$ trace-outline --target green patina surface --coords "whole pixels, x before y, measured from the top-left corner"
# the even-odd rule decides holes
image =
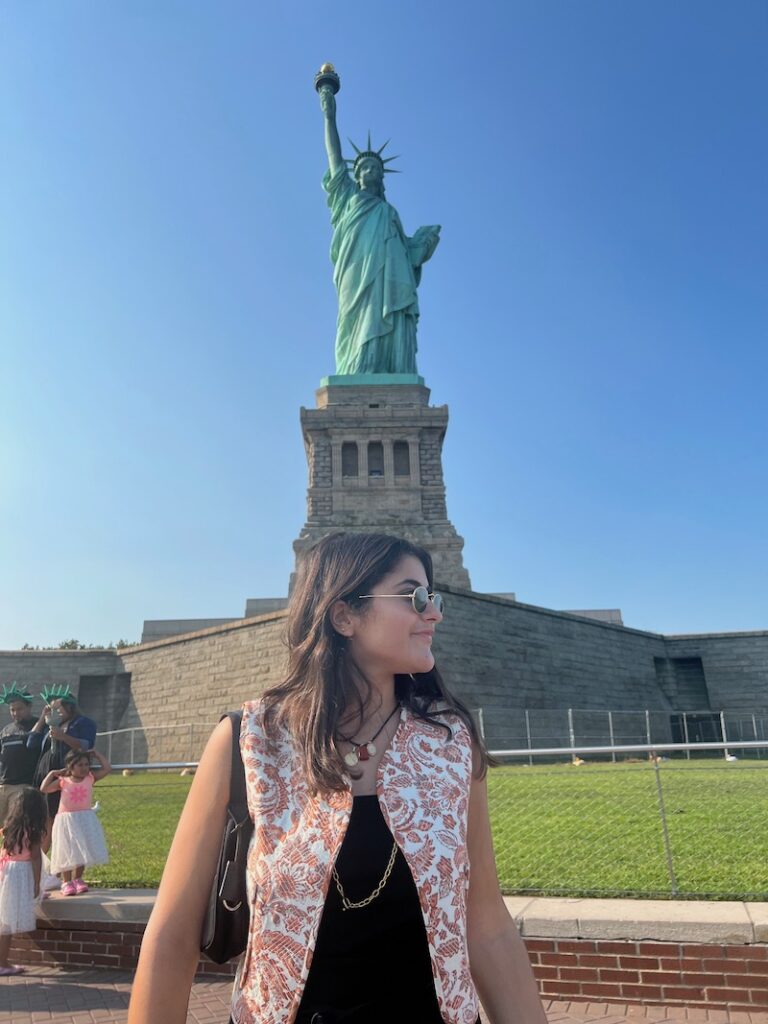
[[[440,226],[431,225],[418,228],[413,236],[406,235],[396,210],[384,197],[384,174],[392,172],[385,165],[392,159],[381,156],[386,144],[377,150],[371,147],[370,132],[365,150],[353,145],[357,156],[349,162],[342,155],[336,120],[336,93],[341,85],[334,71],[315,81],[325,120],[325,143],[330,167],[323,178],[333,229],[331,256],[338,299],[338,314],[335,346],[336,374],[416,374],[417,330],[419,311],[417,292],[423,264],[430,259],[439,242]],[[347,163],[353,164],[351,175]]]

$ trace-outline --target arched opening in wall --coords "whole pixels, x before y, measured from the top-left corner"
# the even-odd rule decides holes
[[[368,474],[370,478],[384,478],[384,455],[382,442],[378,441],[373,441],[368,443]]]
[[[342,447],[342,477],[357,477],[359,473],[358,446],[356,442],[343,442]]]
[[[411,472],[410,465],[410,452],[408,442],[402,441],[396,441],[393,446],[394,466],[394,471],[395,477],[409,477]]]

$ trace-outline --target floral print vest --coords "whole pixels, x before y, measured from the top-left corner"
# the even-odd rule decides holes
[[[255,827],[248,857],[248,894],[251,910],[249,942],[233,989],[232,1016],[236,1024],[291,1024],[295,1019],[309,972],[333,866],[347,829],[353,802],[351,791],[310,796],[298,754],[287,733],[279,731],[271,744],[264,733],[261,702],[244,704],[241,740],[249,806]],[[403,707],[397,731],[378,768],[377,793],[383,815],[410,868],[419,894],[430,949],[436,994],[443,1019],[450,1024],[474,1024],[480,1008],[470,973],[466,937],[466,902],[469,879],[467,823],[472,764],[471,736],[465,724],[452,713],[439,716],[453,731],[450,739],[445,730],[423,722]]]

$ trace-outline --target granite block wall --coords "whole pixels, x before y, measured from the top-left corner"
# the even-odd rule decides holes
[[[116,728],[125,708],[126,699],[124,695],[129,682],[121,674],[123,670],[120,656],[116,651],[104,649],[97,650],[13,651],[0,652],[0,687],[15,681],[21,688],[25,686],[34,697],[33,712],[37,715],[41,711],[43,702],[39,695],[44,686],[68,686],[78,698],[82,712],[95,719],[101,730]],[[5,719],[0,717],[0,725],[5,724]]]
[[[646,742],[645,708],[649,709],[654,742],[671,740],[670,717],[680,707],[675,693],[675,659],[701,659],[711,709],[751,713],[768,708],[768,632],[667,637],[442,585],[446,600],[446,619],[436,637],[435,656],[447,683],[472,709],[482,709],[486,741],[492,749],[527,747],[527,729],[534,747],[567,745],[569,725],[574,724],[578,746],[609,743],[607,709],[614,711],[615,741],[628,744]],[[113,763],[196,760],[220,713],[237,706],[282,679],[286,661],[284,609],[119,651],[0,652],[0,685],[15,679],[37,693],[44,683],[69,684],[74,692],[82,691],[82,710],[96,718],[101,730],[142,727],[144,737],[114,737],[110,751]],[[569,724],[565,709],[578,709]]]
[[[446,598],[446,619],[436,635],[435,654],[445,681],[472,707],[483,707],[486,739],[491,747],[525,746],[518,709],[655,709],[664,713],[672,708],[657,682],[653,656],[664,656],[665,642],[662,636],[514,602],[506,599],[443,587]],[[564,734],[564,717],[559,711],[548,728],[541,713],[535,716],[541,740]],[[636,737],[625,735],[624,742],[644,742],[644,731],[638,727]]]
[[[224,712],[239,708],[243,701],[254,698],[283,676],[286,660],[286,647],[284,641],[285,611],[276,612],[203,630],[180,637],[173,637],[127,650],[123,654],[124,669],[131,674],[131,697],[121,723],[122,728],[143,727],[146,731],[142,740],[134,748],[135,762],[190,760],[191,747],[196,743],[198,756],[210,731]],[[174,731],[166,727],[190,722],[199,727],[191,736],[188,729]]]
[[[760,632],[679,636],[668,636],[665,640],[668,656],[686,658],[697,657],[701,658],[712,708],[727,708],[734,711],[741,710],[748,712],[768,708],[768,631]]]

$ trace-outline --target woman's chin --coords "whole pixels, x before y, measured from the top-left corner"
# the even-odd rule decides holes
[[[435,660],[431,651],[426,651],[422,657],[415,659],[408,671],[409,674],[421,674],[430,672],[434,668]]]

